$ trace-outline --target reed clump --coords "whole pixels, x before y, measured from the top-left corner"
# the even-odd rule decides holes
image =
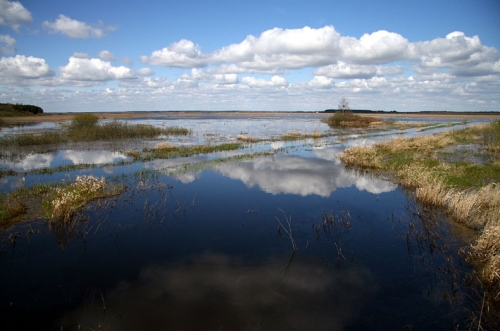
[[[98,178],[91,175],[87,176],[77,176],[74,183],[58,186],[51,189],[43,200],[42,203],[47,213],[47,219],[54,221],[66,221],[70,220],[74,213],[80,209],[89,202],[96,199],[112,196],[120,193],[122,188],[107,183],[104,177]]]

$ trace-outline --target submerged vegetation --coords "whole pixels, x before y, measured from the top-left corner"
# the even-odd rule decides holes
[[[479,239],[473,244],[469,260],[479,265],[480,273],[479,278],[485,286],[487,299],[484,313],[497,314],[500,310],[500,121],[494,123],[433,135],[409,139],[399,138],[369,146],[360,146],[347,149],[340,155],[341,161],[347,165],[393,174],[402,185],[415,189],[417,198],[425,203],[445,208],[452,217],[470,227],[480,231]],[[441,154],[444,148],[456,144],[473,146],[470,157],[463,156],[453,161],[445,161]],[[486,161],[477,163],[477,159]]]

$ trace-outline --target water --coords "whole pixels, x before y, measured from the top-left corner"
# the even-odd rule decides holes
[[[0,313],[5,329],[184,330],[387,330],[395,329],[449,330],[469,323],[469,311],[476,309],[473,291],[464,281],[470,269],[456,253],[471,240],[473,233],[447,220],[439,210],[428,210],[414,201],[413,196],[390,181],[345,169],[335,156],[346,146],[372,143],[392,136],[360,133],[316,140],[252,144],[243,150],[186,158],[122,164],[126,156],[114,150],[59,150],[49,153],[53,159],[30,161],[29,157],[2,165],[23,173],[0,178],[2,191],[37,183],[72,178],[78,174],[93,174],[124,182],[128,188],[121,196],[93,203],[76,219],[66,225],[37,219],[0,230]],[[241,131],[272,136],[300,128],[300,117],[259,120],[179,119],[178,126],[190,126],[196,132],[193,137],[178,139],[187,145],[210,139],[231,140]],[[94,163],[101,166],[41,175],[29,170],[57,166],[62,163]],[[306,130],[328,131],[329,127],[310,118],[304,119]],[[229,157],[264,150],[274,150],[275,154],[236,158]],[[414,129],[402,134],[418,134]]]

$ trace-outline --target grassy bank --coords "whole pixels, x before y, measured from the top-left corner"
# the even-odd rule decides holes
[[[346,149],[340,156],[341,161],[347,165],[392,174],[400,184],[415,190],[417,198],[424,203],[445,208],[453,219],[479,231],[479,237],[472,247],[469,258],[478,268],[479,278],[486,289],[484,313],[496,314],[500,312],[500,121],[479,126],[438,134],[409,139],[399,138],[367,147],[363,146]]]

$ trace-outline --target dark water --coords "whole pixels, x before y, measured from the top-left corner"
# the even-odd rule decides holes
[[[470,239],[470,232],[448,221],[439,211],[422,207],[406,192],[389,181],[347,170],[335,158],[343,145],[329,143],[312,145],[306,142],[298,142],[273,155],[210,164],[181,171],[177,168],[179,161],[167,160],[138,165],[109,167],[44,176],[27,176],[26,181],[47,181],[80,173],[111,177],[128,185],[126,192],[118,197],[92,203],[83,213],[67,224],[35,220],[0,232],[0,319],[4,330],[36,329],[51,330],[453,330],[467,327],[471,311],[477,309],[473,290],[464,283],[470,268],[457,253]],[[138,168],[155,170],[133,174]],[[209,157],[200,156],[196,161],[205,160]]]

